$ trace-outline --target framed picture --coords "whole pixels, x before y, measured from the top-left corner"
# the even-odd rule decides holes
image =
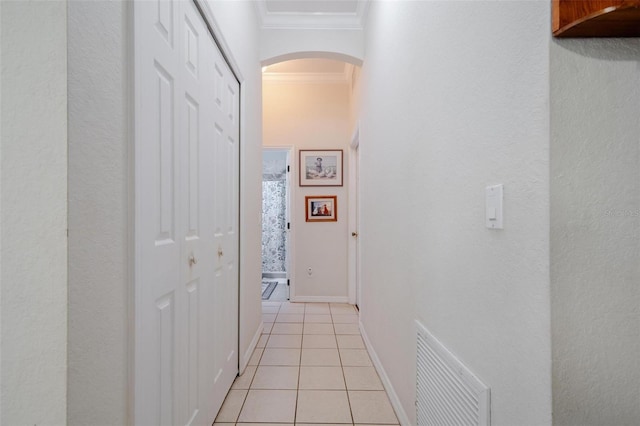
[[[300,186],[343,186],[343,150],[299,150],[300,159],[299,170]]]
[[[306,222],[333,222],[337,221],[337,196],[333,195],[326,196],[325,194],[320,196],[305,196],[306,209]]]

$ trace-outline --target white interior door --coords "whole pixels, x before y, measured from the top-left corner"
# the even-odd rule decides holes
[[[159,0],[134,2],[135,98],[135,265],[135,423],[160,425],[187,424],[211,424],[237,372],[238,293],[237,252],[239,106],[238,85],[219,52],[193,3],[181,0]]]
[[[216,413],[222,404],[226,395],[238,372],[238,302],[239,274],[238,268],[239,246],[238,222],[239,215],[239,85],[218,49],[211,45],[211,55],[207,56],[206,71],[212,75],[214,80],[211,86],[213,105],[211,114],[207,114],[213,136],[214,160],[213,168],[214,174],[210,191],[214,203],[212,235],[214,254],[214,276],[213,333],[215,344],[213,348],[214,376],[214,391],[211,401]]]

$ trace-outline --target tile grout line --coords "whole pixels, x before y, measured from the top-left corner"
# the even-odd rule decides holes
[[[237,424],[241,415],[247,400],[252,387],[253,382],[260,366],[261,360],[271,335],[271,329],[268,334],[269,336],[266,341],[261,353],[260,358],[257,362],[256,369],[250,382],[248,386],[247,392],[244,398],[240,409],[236,418],[235,424]],[[281,305],[278,305],[278,312],[280,311]],[[254,348],[254,352],[255,350],[258,348]],[[277,317],[277,312],[276,315]],[[264,334],[266,333],[261,333]]]
[[[336,342],[336,345],[340,362],[340,366],[345,387],[345,391],[349,408],[351,419],[351,424],[355,426],[355,422],[349,394],[348,386],[347,386],[345,373],[344,371],[344,367],[341,354],[340,349],[337,338],[337,333],[335,328],[335,324],[333,321],[333,313],[330,306],[330,313],[332,321],[332,325],[334,330],[334,338]]]
[[[338,342],[338,335],[336,330],[335,315],[348,315],[343,310],[339,312],[334,313],[329,303],[329,317],[331,320],[331,326],[338,355],[343,382],[345,386],[345,390],[349,407],[351,422],[343,424],[348,425],[355,425],[355,421],[351,404],[349,393],[347,386],[343,359]],[[302,359],[303,343],[305,335],[305,325],[314,323],[306,323],[306,315],[320,314],[316,312],[306,312],[309,307],[307,303],[301,303],[304,307],[302,317],[302,329],[299,360],[298,365],[298,372],[296,392],[296,403],[294,409],[294,425],[298,420],[297,411],[300,393]],[[269,342],[273,335],[273,328],[267,333],[262,333],[268,336],[259,359],[256,367],[256,371],[250,381],[248,390],[243,402],[240,412],[241,414],[248,397],[248,395],[257,376],[257,371],[260,366]],[[278,306],[278,311],[276,315],[276,320],[278,315],[282,313],[283,306],[281,302]],[[365,347],[364,349],[368,357],[368,352]],[[354,312],[357,317],[358,312]],[[372,392],[377,390],[370,389]],[[236,423],[239,419],[239,413]],[[328,391],[334,389],[326,389]],[[274,321],[273,327],[276,322]]]
[[[302,349],[303,344],[304,334],[304,321],[306,313],[306,303],[302,306],[304,307],[303,312],[303,316],[302,331],[300,347],[300,353],[298,367],[298,374],[296,390],[296,401],[294,409],[294,425],[296,424],[297,418],[297,412],[299,396],[300,387],[301,365],[302,354],[303,348]]]

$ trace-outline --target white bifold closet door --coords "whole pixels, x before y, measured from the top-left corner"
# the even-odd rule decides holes
[[[238,371],[238,307],[239,85],[216,45],[192,0],[145,0],[134,2],[135,118],[135,299],[134,423],[140,425],[211,425]]]

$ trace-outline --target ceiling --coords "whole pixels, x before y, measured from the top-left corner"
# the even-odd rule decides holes
[[[362,29],[368,6],[369,0],[256,0],[255,5],[263,29]]]

